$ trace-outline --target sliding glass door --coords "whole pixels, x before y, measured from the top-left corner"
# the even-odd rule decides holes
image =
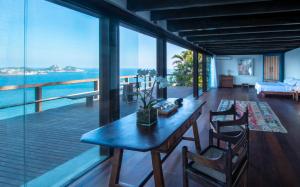
[[[24,124],[25,117],[24,113],[25,91],[23,87],[25,80],[24,72],[25,62],[25,36],[25,21],[24,17],[25,1],[14,1],[0,0],[0,186],[20,186],[26,181],[24,180],[26,171],[25,170],[25,122]]]
[[[207,90],[210,90],[212,87],[212,57],[207,55],[206,58],[206,78]]]
[[[138,32],[128,28],[125,26],[120,26],[120,93],[120,109],[121,117],[125,116],[134,112],[138,109],[140,103],[140,99],[138,94],[138,90],[150,90],[154,82],[155,76],[151,77],[149,74],[144,77],[138,77],[138,72],[156,71],[156,39],[152,37]],[[156,97],[156,89],[153,89],[153,97]]]
[[[167,43],[167,76],[169,84],[167,93],[169,98],[175,97],[176,98],[182,98],[191,95],[193,92],[193,52],[184,48],[178,46],[170,43]]]
[[[203,62],[203,55],[202,53],[198,53],[198,89],[199,95],[202,95],[203,91],[203,70],[202,72],[203,66],[202,68]]]
[[[99,25],[101,19],[43,0],[6,1],[0,0],[0,122],[0,141],[2,145],[0,151],[0,186],[21,186],[25,184],[29,186],[63,186],[107,157],[100,154],[99,147],[80,143],[81,135],[99,126],[99,72]]]

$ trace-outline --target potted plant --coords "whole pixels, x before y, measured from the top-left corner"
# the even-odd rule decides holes
[[[144,86],[143,88],[138,90],[138,94],[140,98],[140,102],[141,102],[139,109],[137,112],[137,123],[140,125],[150,126],[156,123],[157,121],[157,109],[153,107],[157,102],[157,99],[154,98],[153,95],[154,88],[158,85],[159,89],[168,87],[167,86],[167,82],[166,78],[156,76],[156,71],[154,70],[153,70],[142,69],[138,70],[138,78],[143,80]],[[149,80],[154,79],[154,81],[152,85],[150,85],[152,86],[147,88],[147,79]]]

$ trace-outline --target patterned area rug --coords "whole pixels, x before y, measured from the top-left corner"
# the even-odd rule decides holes
[[[283,125],[281,123],[279,119],[271,108],[268,103],[264,102],[242,101],[236,101],[236,106],[238,114],[242,114],[248,104],[249,112],[249,126],[250,130],[258,131],[275,132],[283,133],[287,133],[287,131]],[[229,109],[233,103],[233,100],[221,100],[220,105],[219,103],[218,111],[223,111]],[[231,120],[234,118],[231,116],[219,116],[214,118],[214,120],[220,120],[218,121],[227,120]]]

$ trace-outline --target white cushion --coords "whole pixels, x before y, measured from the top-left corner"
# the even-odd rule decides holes
[[[290,77],[288,79],[287,77],[284,81],[284,83],[288,83],[290,81],[295,79]]]
[[[293,90],[299,92],[300,92],[300,84],[299,86],[295,86]]]
[[[296,84],[297,87],[300,87],[300,79],[296,79],[297,83]]]
[[[284,84],[285,83],[291,86],[295,86],[296,85],[298,81],[296,79],[292,78],[288,78],[284,80]]]

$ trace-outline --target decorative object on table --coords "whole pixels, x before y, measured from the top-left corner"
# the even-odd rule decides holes
[[[283,133],[287,133],[287,131],[278,118],[270,106],[265,102],[243,101],[236,101],[236,107],[237,113],[242,114],[245,109],[246,106],[248,106],[249,118],[249,129],[252,130],[257,131],[276,132]],[[232,100],[227,100],[223,99],[225,100],[221,100],[220,105],[219,103],[218,111],[224,111],[230,108],[232,105],[234,101]],[[219,116],[213,119],[215,121],[219,121],[232,120],[232,116]]]
[[[179,98],[175,100],[174,103],[176,105],[179,107],[183,106],[182,105],[183,99],[181,98]]]
[[[238,64],[238,75],[246,75],[253,76],[253,72],[254,66],[253,59],[251,58],[242,58],[244,59],[239,59]]]
[[[150,126],[156,123],[157,121],[157,108],[153,107],[158,101],[157,99],[153,98],[153,93],[154,89],[158,84],[159,89],[168,87],[167,86],[167,82],[166,78],[160,77],[156,77],[156,76],[156,71],[154,70],[153,70],[142,69],[138,70],[138,78],[143,80],[145,84],[144,89],[140,89],[138,92],[139,98],[140,96],[141,105],[138,111],[137,112],[137,124],[146,126]],[[146,82],[148,77],[154,78],[155,76],[155,80],[149,89],[147,89],[147,84]]]
[[[167,117],[177,112],[178,106],[175,104],[171,102],[165,100],[160,102],[159,102],[152,107],[156,108],[158,110],[158,114],[162,116],[166,116]]]

